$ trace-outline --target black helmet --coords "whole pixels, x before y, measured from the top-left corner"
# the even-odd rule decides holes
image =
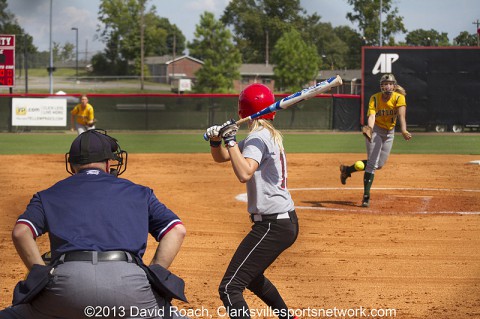
[[[67,163],[81,165],[110,160],[116,162],[111,164],[112,168],[110,173],[117,175],[121,175],[126,169],[128,152],[121,150],[121,149],[116,139],[106,134],[106,131],[98,129],[88,130],[79,135],[72,143],[69,152],[65,154],[66,168],[67,172],[73,175],[73,172]]]

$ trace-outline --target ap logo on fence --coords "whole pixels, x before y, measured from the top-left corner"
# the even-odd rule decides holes
[[[392,64],[399,59],[399,55],[394,53],[381,53],[372,71],[373,75],[380,73],[392,73]]]

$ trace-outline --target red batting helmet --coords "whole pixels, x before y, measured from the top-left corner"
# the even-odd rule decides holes
[[[258,112],[274,103],[275,99],[274,95],[268,87],[262,84],[255,83],[248,86],[240,93],[238,105],[238,112],[240,117],[243,118],[247,117]],[[258,118],[263,119],[273,120],[275,116],[275,112],[273,112],[262,116]]]

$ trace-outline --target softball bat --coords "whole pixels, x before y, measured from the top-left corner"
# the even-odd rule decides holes
[[[301,102],[309,99],[321,93],[325,92],[334,87],[342,85],[342,79],[338,74],[336,77],[332,77],[324,81],[320,82],[315,85],[297,92],[286,97],[274,103],[260,111],[247,117],[238,120],[236,123],[239,126],[244,123],[251,120],[255,119],[259,117],[279,110],[286,109],[292,106]],[[207,142],[209,139],[208,137],[205,132],[204,138]]]

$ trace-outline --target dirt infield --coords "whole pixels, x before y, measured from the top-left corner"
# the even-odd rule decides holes
[[[340,184],[338,165],[362,159],[362,154],[289,154],[289,184],[300,221],[300,235],[296,243],[280,257],[267,272],[290,306],[302,318],[343,318],[339,311],[345,311],[348,318],[376,317],[380,318],[480,318],[480,165],[467,164],[480,156],[391,155],[386,167],[376,173],[370,208],[359,208],[363,184],[361,173],[354,174],[344,187]],[[145,155],[131,154],[124,177],[153,188],[160,199],[183,219],[188,231],[182,250],[172,266],[172,271],[186,280],[189,304],[176,303],[195,318],[225,318],[216,288],[236,247],[250,227],[244,199],[245,186],[236,180],[229,164],[214,164],[209,154],[151,154]],[[24,277],[26,271],[11,242],[10,233],[17,217],[21,213],[34,193],[67,176],[62,155],[11,156],[2,155],[0,171],[0,268],[0,304],[2,308],[9,305],[15,283]],[[267,310],[259,300],[247,292],[246,297],[257,318],[274,318],[261,313]],[[48,240],[45,235],[37,240],[43,251],[48,250]],[[149,261],[153,255],[154,243],[152,238],[144,259]]]

